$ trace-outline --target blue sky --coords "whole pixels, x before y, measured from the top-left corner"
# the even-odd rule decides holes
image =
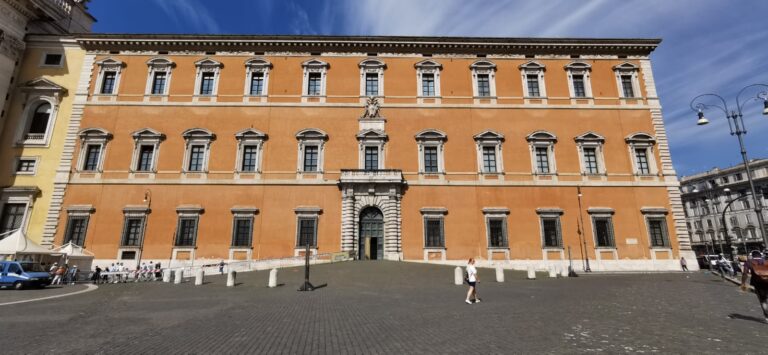
[[[729,135],[724,115],[716,111],[707,112],[712,124],[702,127],[695,126],[696,116],[689,108],[690,99],[701,93],[717,93],[725,97],[731,106],[735,106],[735,97],[740,88],[753,83],[768,83],[768,0],[727,1],[711,0],[453,0],[143,0],[120,1],[95,0],[88,5],[98,21],[93,30],[97,32],[129,33],[288,34],[353,35],[404,35],[542,37],[642,37],[663,38],[663,43],[652,56],[657,87],[661,98],[674,161],[678,174],[687,175],[717,166],[723,167],[740,163],[737,139]],[[768,157],[768,116],[760,115],[762,105],[753,100],[745,110],[747,148],[752,158]]]

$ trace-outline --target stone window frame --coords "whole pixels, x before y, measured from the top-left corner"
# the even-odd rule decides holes
[[[656,139],[650,134],[643,132],[635,132],[635,133],[628,135],[625,139],[628,149],[632,166],[632,171],[635,176],[658,176],[659,172],[655,156],[654,147],[656,143]],[[637,162],[636,153],[637,149],[645,149],[647,158],[648,159],[649,173],[640,173]]]
[[[593,131],[588,131],[574,138],[579,156],[580,170],[582,175],[601,175],[603,176],[607,175],[607,171],[604,154],[604,149],[605,137]],[[588,173],[586,167],[586,157],[584,153],[584,148],[595,148],[598,172],[596,173]]]
[[[615,212],[612,208],[592,207],[587,210],[590,217],[592,232],[593,236],[592,241],[594,243],[595,249],[607,250],[611,250],[615,251],[617,248],[617,244],[615,230],[615,225],[613,219]],[[611,243],[607,246],[599,246],[597,232],[595,223],[597,219],[607,219],[609,222],[610,230],[609,228]]]
[[[378,165],[377,169],[384,169],[385,165],[385,146],[388,140],[388,135],[383,130],[367,129],[359,132],[356,136],[359,148],[359,155],[358,163],[359,169],[365,169],[365,149],[368,147],[374,147],[377,149],[378,159]]]
[[[235,134],[235,138],[237,141],[237,148],[235,165],[234,170],[237,178],[241,178],[241,174],[245,175],[254,174],[254,177],[259,178],[262,172],[263,152],[265,142],[268,138],[267,134],[261,131],[252,128],[248,128],[240,131]],[[242,171],[242,165],[246,146],[251,146],[256,147],[256,163],[254,171]]]
[[[134,141],[134,146],[130,169],[131,174],[140,173],[146,173],[153,174],[157,172],[157,168],[159,157],[159,151],[161,143],[167,137],[162,133],[150,128],[143,128],[132,133],[131,135]],[[140,156],[141,146],[153,146],[153,153],[151,165],[151,169],[147,171],[139,170],[138,167]]]
[[[440,76],[442,69],[442,64],[431,59],[426,59],[414,64],[416,71],[416,79],[418,104],[424,103],[424,99],[436,101],[433,103],[439,103],[441,98],[441,83]],[[422,76],[425,74],[434,74],[435,94],[434,96],[425,96],[423,92]]]
[[[319,241],[319,222],[320,216],[323,212],[322,208],[315,206],[299,206],[294,209],[296,218],[295,241],[294,255],[298,256],[306,250],[306,246],[300,244],[300,229],[302,220],[314,220],[314,228],[313,243],[310,243],[310,254],[316,255],[317,253]]]
[[[230,244],[230,249],[241,250],[253,250],[253,240],[255,225],[255,216],[259,213],[259,209],[255,207],[245,206],[236,206],[230,209],[233,216],[232,229]],[[241,219],[246,219],[250,220],[251,225],[251,229],[249,234],[249,238],[250,242],[248,246],[235,245],[236,231],[236,222]]]
[[[145,101],[152,97],[160,97],[164,101],[166,101],[169,95],[173,69],[175,68],[176,64],[166,57],[154,57],[149,59],[146,63],[148,67],[148,74],[145,89]],[[153,94],[152,91],[155,73],[164,71],[166,74],[165,86],[162,94]]]
[[[538,61],[532,60],[520,65],[519,67],[521,74],[523,89],[523,97],[526,101],[526,103],[530,103],[530,100],[542,100],[542,103],[546,103],[547,93],[545,82],[545,76],[546,66]],[[538,77],[539,91],[539,96],[529,96],[529,91],[527,79],[528,75],[535,75]]]
[[[503,134],[490,130],[486,130],[473,136],[475,141],[477,161],[478,174],[482,176],[485,175],[503,175],[504,171],[502,150],[502,146],[505,139]],[[483,152],[483,147],[495,147],[496,163],[496,172],[488,172],[484,171]]]
[[[197,242],[199,237],[200,223],[200,216],[204,213],[204,209],[198,205],[181,205],[176,208],[177,218],[176,230],[174,234],[173,247],[173,254],[172,256],[175,261],[177,252],[182,251],[189,251],[191,259],[194,260],[194,252],[197,247]],[[192,245],[180,245],[181,223],[183,219],[194,219],[195,223],[194,235]]]
[[[446,175],[444,153],[444,147],[447,140],[447,136],[445,132],[435,129],[425,129],[415,134],[415,139],[417,143],[418,151],[419,175],[442,175],[440,176]],[[436,147],[437,151],[437,162],[438,164],[436,172],[429,172],[425,171],[425,167],[424,152],[426,147]]]
[[[483,216],[484,214],[487,248],[490,250],[509,250],[510,246],[509,240],[508,223],[508,215],[510,214],[510,210],[505,207],[486,207],[482,209]],[[491,246],[490,223],[491,220],[502,220],[503,246]]]
[[[65,208],[67,214],[67,218],[62,241],[63,245],[70,243],[81,247],[85,247],[85,242],[87,238],[88,229],[91,215],[95,212],[95,208],[91,205],[70,205]],[[82,240],[82,245],[73,242],[70,235],[73,226],[71,222],[75,219],[80,219],[84,220],[85,227],[84,228],[84,234]]]
[[[561,208],[537,208],[536,212],[539,218],[540,236],[541,247],[546,252],[547,250],[554,251],[563,251],[565,247],[564,245],[561,216],[565,213]],[[545,219],[556,219],[556,223],[558,244],[557,246],[547,246],[545,233],[544,222]]]
[[[0,219],[3,215],[6,204],[24,204],[24,215],[21,222],[20,227],[22,231],[26,232],[31,215],[31,211],[34,205],[36,198],[40,195],[40,191],[38,187],[16,186],[0,189]]]
[[[212,131],[202,128],[192,128],[183,132],[182,135],[185,141],[185,149],[182,169],[182,173],[187,174],[207,174],[209,166],[211,147],[212,142],[216,140],[216,136]],[[199,171],[190,171],[189,166],[191,155],[191,147],[195,145],[204,145],[204,156],[202,169]]]
[[[119,95],[119,87],[122,71],[125,66],[125,63],[112,57],[108,57],[93,63],[99,66],[99,70],[98,72],[93,95],[96,97],[101,96],[107,97]],[[115,71],[115,80],[112,92],[110,93],[102,93],[105,72]]]
[[[66,58],[65,52],[62,50],[47,50],[43,52],[41,56],[40,55],[40,60],[38,66],[41,68],[63,68],[65,64]],[[45,64],[46,60],[49,55],[59,55],[61,59],[58,64]]]
[[[124,250],[137,251],[137,253],[141,250],[145,241],[148,218],[149,213],[151,212],[148,206],[140,205],[132,206],[130,205],[123,208],[123,226],[120,239],[118,254],[120,256]],[[138,245],[130,245],[126,244],[126,235],[129,219],[141,219],[141,230]]]
[[[220,80],[221,69],[223,68],[223,64],[209,57],[207,57],[194,62],[196,70],[195,73],[195,79],[193,96],[193,102],[196,102],[201,99],[210,99],[210,101],[215,101],[218,94],[218,88]],[[213,73],[213,86],[211,94],[201,94],[203,80],[202,79],[204,73]]]
[[[576,100],[590,100],[589,104],[593,103],[594,96],[593,95],[591,81],[591,73],[592,67],[589,63],[582,61],[572,61],[564,67],[567,75],[570,98],[571,98],[572,102]],[[576,96],[576,93],[573,76],[576,75],[583,75],[585,96],[583,97]]]
[[[327,95],[327,82],[328,70],[330,67],[329,63],[315,58],[314,58],[301,63],[303,72],[302,79],[302,102],[309,102],[309,99],[319,99],[319,102],[324,102]],[[310,95],[308,90],[309,78],[309,73],[320,73],[321,82],[320,85],[320,95]]]
[[[544,175],[546,176],[557,175],[557,169],[555,155],[555,146],[557,142],[557,136],[549,131],[539,130],[529,134],[526,138],[529,145],[529,150],[531,161],[531,171],[533,176],[540,176]],[[549,172],[538,172],[538,165],[537,148],[543,148],[547,149],[547,157]]]
[[[420,212],[422,216],[422,222],[423,226],[422,231],[423,232],[422,239],[422,245],[425,252],[430,251],[442,251],[442,258],[445,259],[446,241],[445,216],[448,214],[448,209],[441,207],[425,207],[420,209]],[[441,246],[427,246],[427,220],[439,220],[441,224]]]
[[[93,127],[81,130],[78,134],[80,140],[80,144],[77,164],[75,168],[75,172],[80,173],[93,173],[97,174],[97,178],[103,171],[103,167],[106,157],[107,143],[114,137],[111,133],[102,128]],[[96,170],[84,170],[84,164],[86,163],[88,146],[98,145],[100,148]]]
[[[470,69],[472,78],[473,92],[473,96],[475,100],[491,100],[494,104],[497,97],[495,78],[496,80],[496,72],[497,68],[496,64],[489,60],[483,59],[479,59],[470,65]],[[479,94],[478,75],[488,75],[489,81],[489,96],[480,96]]]
[[[318,174],[319,177],[324,173],[324,148],[329,138],[326,132],[317,128],[307,128],[296,133],[296,138],[298,143],[297,156],[297,174]],[[318,146],[318,156],[317,171],[304,171],[304,152],[305,146],[314,145]]]
[[[245,61],[245,68],[246,74],[244,82],[244,89],[243,94],[246,99],[250,97],[253,98],[266,98],[269,94],[268,87],[269,89],[269,75],[273,66],[271,62],[264,58],[260,57],[254,57]],[[263,73],[263,83],[262,92],[257,95],[251,94],[251,89],[252,77],[254,73]]]
[[[52,139],[53,132],[58,115],[62,97],[67,93],[67,89],[46,78],[39,77],[25,83],[19,88],[22,93],[21,99],[23,109],[20,122],[23,123],[17,125],[15,137],[16,146],[49,147]],[[50,110],[45,131],[42,138],[36,139],[29,136],[29,131],[33,122],[35,113],[39,107],[44,104],[50,105]]]
[[[378,97],[381,104],[381,98],[385,97],[384,90],[384,72],[387,67],[386,63],[378,59],[373,58],[369,58],[360,62],[358,66],[360,69],[360,95],[361,99],[367,99],[368,96],[366,92],[366,78],[367,74],[376,74],[378,77],[378,94],[372,97]]]
[[[667,209],[663,207],[642,207],[641,212],[645,220],[646,234],[648,238],[648,248],[655,249],[672,250],[672,243],[669,231],[667,217],[669,213]],[[653,242],[650,230],[650,224],[652,220],[662,220],[661,224],[663,237],[664,245],[653,245]],[[714,234],[714,230],[710,231]]]
[[[639,66],[629,62],[623,62],[623,63],[613,66],[618,92],[618,97],[623,100],[642,99],[642,94],[639,79]],[[633,91],[634,97],[626,97],[623,89],[622,80],[622,76],[626,75],[630,75],[632,80]]]
[[[15,156],[12,162],[11,171],[12,171],[12,175],[17,176],[35,176],[39,167],[41,156]],[[21,161],[33,161],[33,167],[32,171],[18,171]]]

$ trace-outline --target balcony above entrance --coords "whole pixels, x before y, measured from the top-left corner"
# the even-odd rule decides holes
[[[402,170],[396,169],[379,169],[375,170],[355,169],[341,169],[341,176],[339,182],[340,184],[357,183],[386,183],[405,184],[405,180],[403,178]]]

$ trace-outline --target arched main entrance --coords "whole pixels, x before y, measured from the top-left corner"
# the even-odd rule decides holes
[[[358,256],[359,260],[379,260],[384,258],[384,219],[383,214],[377,207],[367,207],[361,212],[359,222],[359,233]]]

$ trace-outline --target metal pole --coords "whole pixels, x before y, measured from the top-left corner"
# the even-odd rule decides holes
[[[733,113],[731,116],[737,128],[735,133],[739,141],[740,149],[752,195],[754,209],[756,213],[759,226],[761,231],[764,247],[768,247],[768,233],[767,235],[764,219],[762,213],[762,204],[757,194],[753,180],[752,175],[751,167],[750,167],[746,149],[743,140],[742,135],[746,133],[741,128],[738,122],[738,118],[741,118],[741,113]]]
[[[304,282],[298,291],[313,291],[315,287],[311,284],[309,280],[310,270],[310,244],[311,244],[309,239],[307,239],[305,245],[305,278]]]
[[[588,250],[586,241],[586,237],[584,234],[584,225],[583,218],[582,203],[581,199],[582,195],[580,186],[577,186],[577,195],[578,199],[579,211],[580,224],[579,233],[582,237],[583,246],[584,250],[585,265],[585,272],[591,272],[588,255]]]

